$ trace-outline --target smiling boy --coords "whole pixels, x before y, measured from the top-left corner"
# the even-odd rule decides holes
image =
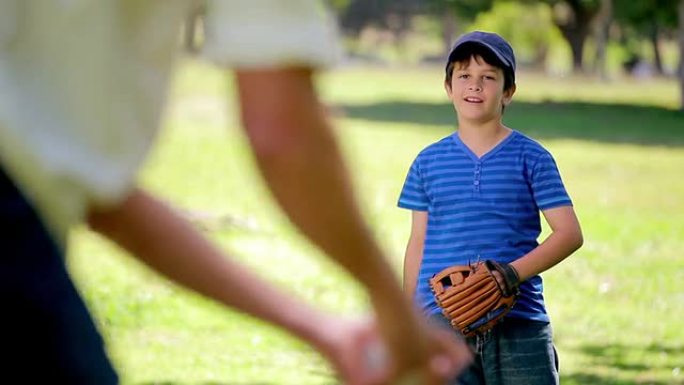
[[[583,241],[580,226],[553,157],[541,144],[502,124],[502,114],[515,93],[515,58],[511,46],[498,34],[476,31],[461,36],[454,45],[448,58],[444,86],[457,114],[458,130],[421,151],[411,166],[398,202],[399,207],[412,210],[412,225],[404,263],[404,289],[429,317],[443,323],[448,323],[430,290],[428,279],[446,268],[473,264],[479,261],[490,260],[512,268],[519,278],[520,298],[507,316],[491,330],[466,339],[476,354],[475,362],[454,382],[460,384],[558,384],[558,363],[543,297],[542,279],[539,274],[560,262],[580,247]],[[539,211],[543,214],[552,232],[542,243],[537,242],[541,229]]]

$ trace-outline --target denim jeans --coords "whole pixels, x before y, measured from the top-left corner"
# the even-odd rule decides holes
[[[65,264],[62,250],[55,244],[29,203],[0,167],[0,302],[2,309],[0,320],[0,370],[4,383],[36,384],[111,385],[118,383],[118,378],[106,355],[102,339],[69,276]]]
[[[558,356],[552,341],[552,331],[549,323],[515,318],[506,318],[489,331],[477,336],[465,339],[475,355],[473,363],[449,384],[453,385],[559,385],[558,364]],[[446,319],[440,314],[430,316],[432,321],[451,327]]]

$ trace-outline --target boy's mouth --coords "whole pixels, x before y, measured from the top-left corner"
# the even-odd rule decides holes
[[[480,98],[474,97],[466,97],[463,99],[467,102],[472,103],[481,103],[484,101]]]

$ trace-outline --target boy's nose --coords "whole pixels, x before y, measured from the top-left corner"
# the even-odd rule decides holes
[[[471,91],[481,91],[482,88],[479,82],[471,82],[469,85],[468,89]]]

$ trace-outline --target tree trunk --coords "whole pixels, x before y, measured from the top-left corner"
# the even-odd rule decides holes
[[[198,27],[198,23],[204,14],[204,9],[202,5],[197,5],[187,14],[183,28],[183,45],[186,51],[191,54],[196,54],[200,49],[197,37]]]
[[[596,39],[597,45],[595,66],[594,70],[598,73],[601,79],[607,79],[606,57],[607,43],[608,45],[610,27],[612,22],[613,14],[613,0],[602,0],[600,10],[598,16],[598,24],[596,32]]]
[[[684,0],[680,0],[678,12],[679,20],[679,32],[678,34],[680,59],[679,68],[680,94],[680,110],[684,112]]]
[[[583,72],[583,54],[584,44],[590,32],[590,26],[594,15],[598,12],[598,8],[591,9],[586,7],[581,1],[575,0],[568,0],[558,4],[560,10],[564,10],[567,12],[559,12],[559,14],[554,16],[554,22],[561,32],[563,36],[570,46],[572,53],[573,71],[578,72]]]
[[[543,72],[545,69],[549,48],[547,44],[538,44],[535,50],[532,64],[534,68],[538,70]]]
[[[442,38],[443,44],[444,54],[445,58],[449,53],[451,49],[451,46],[454,41],[457,27],[456,23],[456,19],[452,11],[447,9],[448,10],[444,10],[441,20],[442,28]]]
[[[658,26],[655,21],[651,27],[650,34],[649,39],[650,37],[650,42],[652,46],[654,57],[654,64],[655,70],[658,75],[663,75],[663,70],[662,59],[660,50],[659,45],[659,30]]]
[[[584,45],[589,32],[588,25],[581,28],[570,28],[563,26],[559,26],[563,36],[571,47],[573,70],[575,72],[584,72],[583,61],[584,56],[583,53]]]
[[[386,21],[387,25],[392,35],[395,49],[401,58],[404,58],[406,51],[406,36],[411,27],[411,20],[412,10],[407,0],[396,0],[392,3],[394,6],[388,16],[387,14]]]

